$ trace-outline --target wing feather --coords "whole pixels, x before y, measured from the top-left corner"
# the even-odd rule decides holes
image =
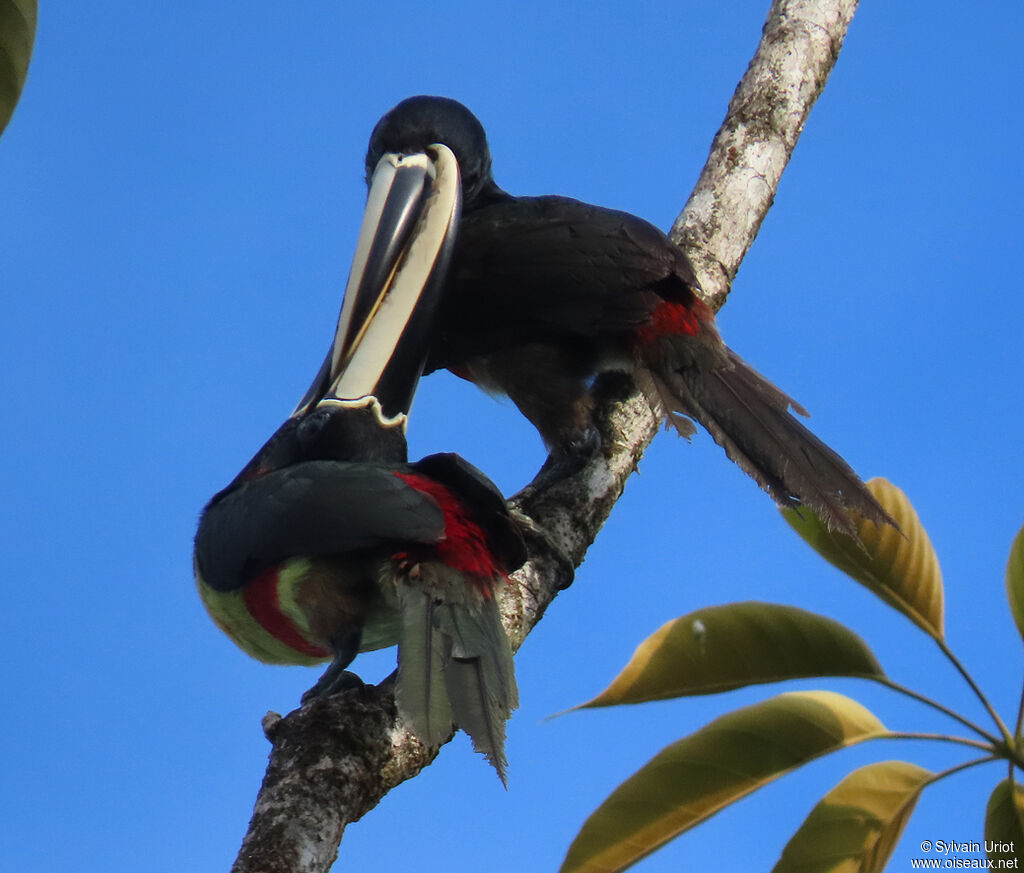
[[[297,464],[249,481],[219,496],[203,511],[195,541],[196,560],[205,581],[217,591],[234,590],[265,569],[293,555],[312,556],[347,553],[393,543],[434,543],[444,537],[444,516],[436,501],[405,483],[384,466],[327,461],[312,461]]]

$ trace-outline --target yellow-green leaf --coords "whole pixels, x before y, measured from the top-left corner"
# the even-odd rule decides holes
[[[861,542],[845,534],[831,531],[807,508],[782,510],[786,520],[823,557],[905,615],[931,635],[939,638],[943,637],[943,586],[939,563],[929,538],[908,498],[899,488],[882,478],[875,478],[865,484],[900,527],[900,532],[887,525],[879,527],[866,519],[858,518],[855,525]]]
[[[665,625],[639,645],[629,662],[606,690],[581,707],[597,707],[719,692],[748,685],[797,678],[832,676],[884,677],[884,672],[864,640],[836,621],[795,607],[759,602],[745,602],[700,609]]]
[[[852,772],[822,798],[786,846],[779,861],[773,869],[773,873],[880,873],[885,867],[915,807],[921,792],[934,778],[933,772],[899,760],[870,764]]]
[[[1002,865],[1007,869],[1020,869],[1024,856],[1024,789],[1015,783],[1011,784],[1008,780],[1003,780],[996,788],[990,798],[987,806],[985,827],[986,852],[989,859],[995,859],[997,866],[1002,859],[1009,863]]]
[[[37,15],[37,0],[0,0],[0,133],[4,130],[14,110],[24,84],[33,47]]]
[[[817,691],[785,694],[726,714],[689,736],[669,746],[618,787],[588,819],[573,842],[561,869],[563,873],[612,873],[623,870],[678,835],[700,823],[728,805],[814,758],[865,740],[890,735],[878,719],[861,704],[834,692]]]
[[[1024,527],[1016,535],[1011,548],[1006,571],[1006,587],[1012,615],[1020,634],[1024,639]]]

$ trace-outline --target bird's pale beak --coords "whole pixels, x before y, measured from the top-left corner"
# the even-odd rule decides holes
[[[325,399],[344,401],[376,396],[387,416],[407,412],[428,351],[428,334],[452,249],[461,205],[461,188],[457,160],[447,147],[437,143],[422,153],[403,155],[386,153],[378,163],[371,180],[367,203],[334,340],[318,376],[291,416],[299,417]]]

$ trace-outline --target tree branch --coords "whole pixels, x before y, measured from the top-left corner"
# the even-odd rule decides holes
[[[755,239],[763,219],[772,204],[782,173],[792,154],[806,120],[835,63],[857,4],[856,0],[777,0],[770,10],[758,49],[730,102],[727,115],[712,144],[710,156],[689,199],[670,232],[670,238],[687,253],[706,294],[717,310],[724,302],[740,263]]]
[[[685,249],[714,308],[723,304],[740,263],[757,234],[806,119],[833,66],[856,7],[856,0],[776,0],[770,11],[757,52],[737,88],[699,180],[671,232],[672,240]],[[390,789],[416,774],[436,757],[437,749],[425,749],[399,724],[390,682],[363,691],[317,700],[283,718],[271,713],[264,720],[265,732],[273,744],[268,769],[233,873],[326,873],[333,864],[344,829],[372,809]],[[502,609],[513,648],[517,649],[557,594],[571,581],[562,554],[578,567],[660,424],[625,377],[604,377],[596,387],[599,400],[597,418],[605,452],[572,479],[542,490],[525,489],[511,502],[543,532],[531,538],[531,559],[502,594]]]

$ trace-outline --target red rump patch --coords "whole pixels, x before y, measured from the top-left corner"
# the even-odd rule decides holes
[[[497,564],[489,548],[485,532],[472,518],[467,508],[455,495],[439,482],[416,474],[394,472],[396,476],[413,488],[432,497],[439,504],[444,516],[446,537],[432,547],[438,559],[446,565],[464,574],[471,580],[483,586],[485,593],[489,593],[489,583],[497,577],[506,577],[505,573]]]
[[[279,580],[278,567],[272,567],[249,582],[243,590],[243,597],[246,607],[254,619],[268,632],[282,643],[301,654],[313,657],[329,657],[332,652],[312,643],[303,636],[293,621],[281,611],[278,587]]]
[[[634,332],[635,339],[641,345],[653,344],[659,337],[681,335],[696,336],[700,330],[700,316],[693,304],[685,304],[666,300],[659,304],[652,314],[649,323]]]

